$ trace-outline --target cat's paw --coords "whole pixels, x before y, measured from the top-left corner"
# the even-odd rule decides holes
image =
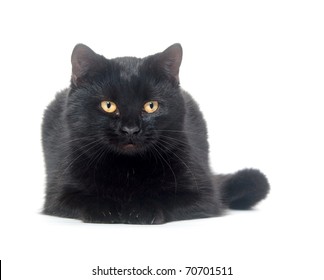
[[[92,207],[86,207],[82,212],[81,220],[86,223],[119,223],[121,222],[120,218],[121,214],[114,207],[110,207],[98,205],[92,205]]]
[[[93,213],[84,213],[81,218],[82,221],[86,223],[120,223],[120,219],[118,215],[115,215],[110,212],[112,211],[106,210],[108,211],[104,211]]]
[[[138,205],[133,205],[131,206],[124,212],[123,217],[126,223],[133,224],[162,224],[167,222],[166,218],[161,208],[155,207],[151,205],[146,205],[144,204],[140,206]]]

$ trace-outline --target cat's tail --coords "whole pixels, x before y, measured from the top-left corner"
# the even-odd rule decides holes
[[[270,187],[267,179],[265,175],[258,170],[254,169],[243,169],[233,174],[221,175],[214,175],[213,179],[215,185],[220,191],[224,207],[225,208],[245,210],[251,208],[261,200],[265,198],[269,191]]]

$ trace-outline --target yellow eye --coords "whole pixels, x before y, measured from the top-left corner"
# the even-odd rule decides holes
[[[157,101],[150,101],[144,104],[144,108],[145,112],[149,113],[153,113],[158,109],[159,105]]]
[[[110,101],[102,101],[101,103],[101,107],[105,112],[109,113],[113,113],[117,110],[117,106],[114,102]]]

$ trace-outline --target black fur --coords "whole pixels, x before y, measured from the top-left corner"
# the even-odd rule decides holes
[[[191,96],[179,87],[179,69],[182,57],[182,47],[177,43],[163,52],[142,59],[130,57],[106,59],[82,44],[75,46],[72,56],[72,75],[70,87],[57,94],[56,99],[46,108],[42,129],[42,136],[47,175],[46,198],[43,213],[51,215],[80,219],[85,222],[158,224],[178,220],[218,216],[228,207],[235,209],[248,209],[267,196],[269,185],[264,175],[256,170],[243,170],[231,175],[213,175],[209,167],[207,133],[205,122],[198,106]],[[107,113],[101,109],[100,103],[107,100],[115,102],[118,108],[114,113]],[[151,114],[144,111],[142,106],[149,101],[159,101],[159,109]]]

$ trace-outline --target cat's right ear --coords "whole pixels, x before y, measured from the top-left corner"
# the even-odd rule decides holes
[[[76,87],[86,81],[90,78],[104,69],[105,65],[103,57],[97,54],[87,46],[83,44],[78,44],[74,47],[71,58],[72,68],[72,77],[71,81]]]
[[[176,80],[179,84],[179,69],[181,64],[182,58],[182,53],[183,53],[181,45],[178,43],[176,43],[167,48],[166,50],[159,54],[159,63],[162,68],[164,72],[176,79]]]

